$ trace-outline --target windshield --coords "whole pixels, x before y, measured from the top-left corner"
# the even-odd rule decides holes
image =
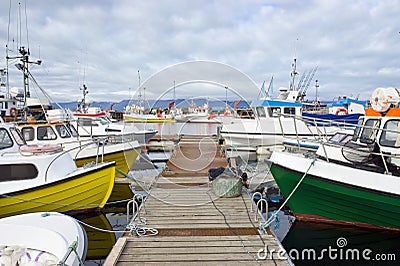
[[[379,128],[380,124],[380,120],[376,119],[370,119],[366,121],[360,137],[360,142],[364,143],[371,144],[375,142],[376,138]]]
[[[21,133],[18,129],[14,128],[10,128],[10,131],[16,143],[20,146],[25,145],[26,143],[26,142]]]
[[[100,122],[102,125],[106,125],[110,123],[110,120],[108,118],[104,117],[100,117]]]
[[[362,126],[364,122],[364,118],[360,118],[358,121],[356,128],[355,127],[353,136],[352,140],[354,141],[358,141],[357,140],[361,131]]]
[[[77,137],[78,135],[78,133],[76,129],[72,124],[68,123],[69,124],[66,124],[67,129],[68,128],[71,133],[73,137]]]

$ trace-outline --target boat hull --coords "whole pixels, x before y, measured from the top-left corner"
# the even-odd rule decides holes
[[[116,169],[115,178],[121,178],[125,177],[124,174],[128,174],[132,166],[138,157],[140,153],[141,149],[140,147],[133,148],[129,148],[125,150],[116,151],[111,153],[104,154],[104,157],[102,158],[101,154],[96,158],[96,156],[77,158],[75,162],[78,167],[82,167],[86,164],[93,162],[96,162],[96,160],[101,161],[110,162],[114,161],[116,165]]]
[[[362,176],[364,173],[364,180],[368,181],[367,171],[356,169],[352,169],[349,173],[331,163],[316,161],[314,166],[311,167],[306,176],[291,197],[288,202],[289,207],[299,219],[322,222],[335,223],[354,225],[365,227],[376,227],[395,230],[400,230],[400,199],[399,194],[371,188],[363,184]],[[295,156],[289,157],[282,156],[278,159],[280,153],[274,152],[271,158],[272,163],[271,168],[271,172],[284,197],[288,197],[308,169],[303,168],[311,165],[312,160]],[[357,185],[347,181],[348,179],[347,175],[355,175],[357,171],[361,172],[360,181]],[[383,182],[384,175],[380,176],[376,175],[373,177],[379,177],[378,182]],[[301,171],[296,165],[303,164]],[[398,188],[398,183],[391,183]],[[324,171],[318,170],[324,167],[326,168]],[[330,176],[335,176],[338,178],[330,178]]]
[[[32,212],[43,212],[52,211],[65,213],[72,211],[76,212],[103,208],[111,194],[114,185],[115,169],[115,163],[107,163],[94,167],[88,171],[77,171],[77,172],[57,181],[45,183],[31,188],[1,195],[0,198],[0,218],[3,217]]]
[[[165,118],[159,117],[161,118],[155,117],[151,117],[153,118],[147,117],[139,117],[141,116],[135,117],[137,116],[124,115],[124,120],[126,121],[135,122],[139,122],[156,123],[173,122],[175,122],[175,119],[173,118]]]

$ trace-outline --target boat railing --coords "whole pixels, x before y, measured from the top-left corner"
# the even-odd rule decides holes
[[[67,265],[66,263],[68,259],[71,255],[71,254],[75,254],[79,262],[79,265],[82,266],[84,265],[84,263],[80,257],[77,251],[78,243],[78,241],[76,240],[72,242],[63,258],[59,261],[57,265],[59,266],[63,266]]]
[[[357,125],[357,131],[352,132],[347,129],[352,128],[355,128],[354,124],[349,125],[348,123],[341,123],[342,127],[339,129],[346,129],[348,130],[343,132],[343,136],[341,140],[337,141],[332,140],[329,138],[324,139],[320,137],[317,141],[324,154],[324,159],[328,162],[331,160],[337,160],[337,158],[331,158],[327,151],[328,146],[340,149],[344,160],[348,163],[358,164],[361,165],[366,163],[352,161],[344,156],[342,152],[347,151],[352,152],[357,155],[361,151],[365,153],[367,157],[366,162],[368,164],[374,164],[381,167],[386,174],[390,173],[394,175],[400,175],[400,155],[399,151],[400,143],[400,131],[396,129],[381,128],[380,126],[372,125]],[[362,136],[364,131],[369,132],[367,137]],[[299,147],[300,149],[300,138],[297,138]],[[386,139],[386,136],[390,136],[390,139]],[[371,147],[366,151],[365,147]],[[349,144],[353,142],[353,146]]]
[[[46,169],[45,174],[45,181],[47,181],[48,177],[48,173],[50,168],[57,159],[58,159],[65,154],[70,152],[76,149],[78,149],[78,151],[75,155],[74,161],[75,159],[75,162],[77,158],[79,153],[87,147],[96,144],[97,146],[96,161],[95,159],[94,165],[96,166],[100,163],[104,162],[104,146],[105,144],[99,140],[95,141],[94,141],[79,145],[75,147],[68,149],[64,149],[56,156],[51,161]],[[99,160],[99,157],[101,157],[101,160]]]
[[[307,127],[308,132],[317,139],[321,139],[325,138],[330,135],[339,130],[346,129],[350,129],[355,128],[356,124],[343,121],[334,121],[326,119],[318,118],[305,117],[297,115],[289,114],[281,114],[277,117],[279,118],[279,123],[283,137],[285,137],[285,127],[282,122],[282,118],[287,118],[292,119],[296,138],[303,136],[299,132],[299,126],[302,124]]]

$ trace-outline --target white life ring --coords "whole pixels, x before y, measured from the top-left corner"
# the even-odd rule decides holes
[[[348,113],[348,112],[346,108],[338,108],[336,112],[336,115],[347,115]]]
[[[60,152],[61,150],[62,152],[62,147],[58,145],[47,144],[43,145],[39,145],[35,144],[36,145],[26,145],[20,146],[19,150],[20,150],[21,153],[26,153],[34,155],[34,154],[49,153],[51,154]]]

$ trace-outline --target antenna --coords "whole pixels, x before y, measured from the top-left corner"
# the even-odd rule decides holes
[[[140,90],[141,83],[140,70],[138,70],[138,86]]]
[[[318,101],[318,89],[319,87],[318,80],[315,80],[315,87],[316,91],[315,98],[315,103],[319,102]]]
[[[30,54],[29,38],[28,31],[28,20],[27,13],[26,4],[26,0],[25,0],[25,4],[24,6],[25,12],[25,16],[26,32],[27,44],[28,54]]]

